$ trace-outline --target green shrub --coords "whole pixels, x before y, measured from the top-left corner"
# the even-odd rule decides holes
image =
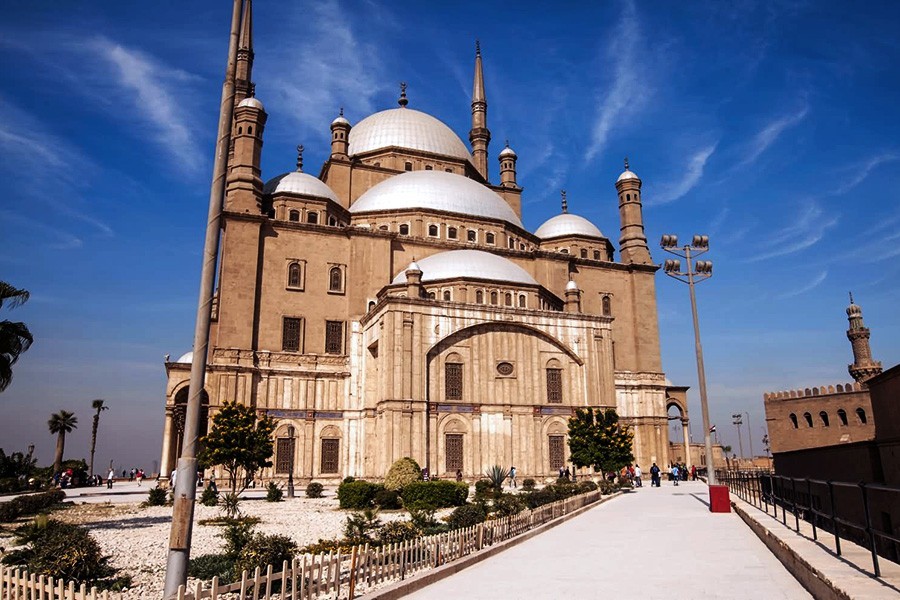
[[[408,485],[422,479],[421,469],[418,463],[413,459],[409,457],[405,457],[394,462],[391,466],[384,480],[384,486],[386,489],[398,492]]]
[[[590,480],[585,480],[575,484],[579,494],[594,491],[598,489],[598,485]]]
[[[492,484],[496,490],[502,489],[502,487],[509,474],[509,471],[500,465],[495,465],[485,472],[485,476]]]
[[[599,487],[602,495],[608,495],[618,491],[619,488],[618,485],[606,479],[600,480]]]
[[[189,576],[199,580],[208,581],[215,577],[219,577],[219,583],[226,584],[233,582],[233,575],[235,563],[235,558],[223,553],[221,554],[209,554],[203,555],[190,559],[189,563],[188,572]]]
[[[237,493],[229,492],[223,495],[220,503],[222,511],[226,519],[230,519],[232,520],[237,519],[240,515],[240,499]]]
[[[382,525],[377,509],[368,508],[360,512],[354,513],[347,517],[344,530],[346,541],[352,545],[370,543],[375,540],[375,534]]]
[[[401,520],[389,522],[382,526],[378,533],[378,539],[381,544],[385,545],[395,543],[399,543],[416,538],[420,535],[420,530],[410,521]]]
[[[435,508],[425,505],[407,506],[412,524],[419,530],[426,531],[438,525],[435,515]]]
[[[340,484],[337,491],[340,509],[365,509],[373,506],[375,497],[379,490],[385,489],[383,485],[360,480],[352,482]]]
[[[150,488],[148,494],[147,499],[141,505],[147,507],[154,506],[162,506],[166,505],[167,499],[167,491],[157,485],[156,487]]]
[[[495,488],[492,482],[486,479],[481,479],[475,482],[475,500],[482,501],[488,499],[493,498],[499,490]]]
[[[382,509],[391,510],[400,509],[402,506],[400,496],[398,492],[388,489],[379,489],[375,494],[373,501],[374,501],[375,505]]]
[[[58,489],[40,493],[19,496],[7,502],[0,503],[0,522],[12,522],[22,516],[30,516],[46,510],[64,501],[66,497],[65,491]]]
[[[403,488],[401,494],[405,507],[413,506],[426,505],[436,508],[442,508],[460,506],[466,503],[469,490],[467,484],[450,481],[422,481],[412,483]]]
[[[323,484],[315,482],[310,482],[306,489],[306,497],[311,498],[319,498],[323,497]]]
[[[456,508],[445,520],[451,530],[459,529],[473,526],[485,521],[486,515],[484,509],[479,504],[467,504]]]
[[[346,476],[342,481],[342,483],[351,483],[357,480],[352,476]]]
[[[536,483],[534,479],[530,478],[525,478],[522,483],[522,487],[523,491],[531,491],[535,489]]]
[[[297,551],[297,545],[290,537],[282,535],[276,535],[255,534],[242,549],[234,565],[233,572],[236,580],[244,570],[252,572],[257,566],[263,571],[269,564],[273,565],[273,570],[280,571],[284,561],[291,561]]]
[[[570,485],[573,483],[571,480],[565,477],[561,477],[556,480],[555,485],[561,486]]]
[[[352,545],[345,540],[333,539],[326,540],[320,538],[316,543],[308,545],[300,549],[297,553],[304,554],[316,554],[332,552],[336,554],[339,550],[342,554],[349,555],[352,549]]]
[[[203,491],[200,498],[200,503],[205,506],[210,507],[214,507],[218,505],[219,498],[218,494],[216,490],[210,487],[206,487]]]
[[[526,508],[525,503],[518,495],[512,494],[502,494],[499,498],[495,499],[493,506],[493,513],[501,517],[516,515]]]
[[[267,489],[266,501],[271,502],[282,502],[284,493],[282,489],[273,481],[270,481],[267,486],[266,491]]]
[[[255,525],[257,521],[242,519],[227,519],[223,531],[219,534],[225,542],[224,550],[226,555],[235,560],[239,557],[245,546],[249,544],[255,534]]]

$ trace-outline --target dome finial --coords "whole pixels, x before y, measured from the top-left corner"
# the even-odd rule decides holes
[[[407,82],[401,82],[400,85],[401,92],[400,97],[397,103],[402,107],[406,107],[408,103],[407,94],[406,96]]]
[[[851,305],[854,304],[853,296],[852,295],[852,291],[849,292],[850,303]]]
[[[344,115],[344,111],[343,107],[340,107],[339,112],[339,116],[343,117]]]
[[[477,38],[475,42],[476,52],[476,56],[481,56],[480,46],[480,42]]]
[[[296,164],[297,168],[297,172],[302,172],[303,160],[303,155],[304,147],[302,144],[297,146],[297,159]]]
[[[564,214],[568,212],[567,199],[567,194],[566,190],[561,190],[561,201],[562,213],[565,213]]]
[[[624,159],[624,168],[627,172],[629,169],[629,163],[627,155]]]
[[[509,141],[507,138],[505,141],[505,147],[508,148],[510,147],[509,142]]]

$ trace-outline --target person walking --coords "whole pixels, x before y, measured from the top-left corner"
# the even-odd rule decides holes
[[[660,487],[660,469],[654,461],[650,469],[651,475],[651,487],[655,486],[656,487]]]
[[[642,488],[642,472],[638,464],[634,464],[634,481],[635,487]]]
[[[170,480],[170,488],[174,490],[176,482],[177,470],[176,469],[173,469],[171,473]]]
[[[678,464],[676,464],[672,466],[671,470],[671,474],[673,478],[674,485],[677,486],[679,485],[679,469],[677,465]]]
[[[515,466],[511,466],[509,473],[510,485],[511,488],[517,488],[516,475],[516,468]]]
[[[110,468],[107,475],[107,489],[112,489],[115,476],[115,474],[112,468]]]

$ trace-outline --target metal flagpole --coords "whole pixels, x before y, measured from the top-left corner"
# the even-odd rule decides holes
[[[173,512],[163,598],[167,600],[176,598],[179,586],[186,584],[198,474],[196,453],[202,392],[204,388],[212,303],[213,299],[220,230],[220,221],[225,189],[226,172],[232,124],[235,83],[235,71],[242,4],[242,0],[233,0],[233,7],[226,73],[223,83],[213,173],[209,199],[208,218],[205,238],[188,399],[181,456],[177,462]]]

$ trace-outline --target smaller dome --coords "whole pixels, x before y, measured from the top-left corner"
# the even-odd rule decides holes
[[[343,125],[350,126],[350,122],[344,117],[342,108],[339,114],[331,123],[332,126],[339,125]]]
[[[413,271],[413,270],[422,272],[421,271],[421,269],[418,263],[414,260],[408,265],[406,271]]]
[[[627,169],[623,171],[617,179],[617,183],[624,180],[635,179],[639,180],[639,177],[633,172]]]
[[[238,107],[252,107],[264,111],[264,107],[261,101],[254,97],[247,97],[241,101],[238,105]]]
[[[188,351],[179,358],[174,362],[181,364],[191,364],[193,360],[193,351]]]
[[[270,180],[264,185],[264,194],[274,194],[283,193],[296,194],[327,199],[337,202],[339,201],[335,193],[323,182],[310,174],[295,171],[281,175]]]
[[[604,238],[603,234],[595,225],[585,218],[571,213],[563,213],[548,220],[544,223],[535,231],[535,235],[540,238],[546,239],[571,235],[577,235]]]
[[[513,158],[517,158],[517,155],[513,149],[507,146],[498,154],[499,158],[503,158],[508,157]]]
[[[577,283],[573,280],[569,280],[569,281],[566,286],[566,291],[578,291],[579,289]]]
[[[420,268],[423,282],[448,279],[463,278],[509,282],[527,285],[538,285],[535,279],[520,266],[501,256],[478,250],[472,250],[467,249],[441,252],[422,259]],[[405,270],[394,277],[391,284],[407,283]]]

